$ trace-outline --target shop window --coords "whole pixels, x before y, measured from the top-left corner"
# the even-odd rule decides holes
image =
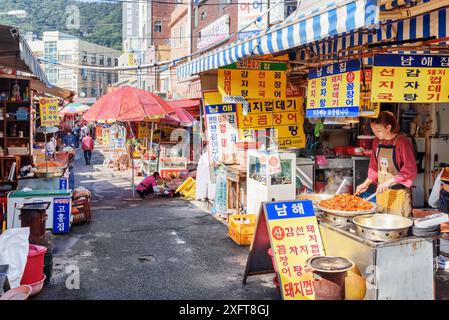
[[[199,17],[198,8],[195,8],[194,11],[194,28],[198,27],[199,19]]]
[[[93,53],[91,59],[91,64],[96,64],[97,58],[96,59],[96,55],[97,54]]]
[[[102,55],[100,55],[99,65],[100,63],[100,65],[104,65],[104,56]]]
[[[219,10],[223,10],[227,5],[231,3],[231,0],[219,0]]]
[[[158,32],[158,33],[162,32],[162,21],[155,21],[154,30],[154,32]]]

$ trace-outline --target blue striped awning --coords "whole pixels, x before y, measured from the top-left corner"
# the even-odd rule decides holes
[[[419,1],[415,0],[391,0],[383,1],[381,0],[381,4],[380,9],[383,11],[387,11],[410,5],[413,5],[417,3]]]
[[[244,58],[256,55],[263,55],[275,53],[301,46],[343,33],[374,25],[379,22],[379,8],[377,0],[349,0],[330,3],[326,6],[306,13],[294,16],[277,25],[270,28],[254,37],[236,42],[203,55],[193,60],[178,66],[177,71],[178,78],[185,78],[198,73],[228,65]]]
[[[386,22],[374,29],[374,32],[370,33],[353,31],[345,33],[340,36],[331,38],[324,41],[312,43],[306,46],[308,50],[304,50],[301,54],[301,59],[306,59],[310,57],[308,52],[318,56],[327,54],[326,59],[338,59],[337,52],[357,46],[376,43],[387,40],[392,40],[399,41],[404,40],[426,38],[434,36],[438,39],[449,37],[449,8],[446,7],[439,10],[427,13],[411,18],[403,20]],[[425,53],[425,51],[407,51],[407,53]],[[370,65],[372,61],[365,61]],[[406,53],[398,50],[397,53]]]

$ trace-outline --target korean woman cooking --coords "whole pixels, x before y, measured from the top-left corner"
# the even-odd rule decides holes
[[[376,138],[373,144],[373,151],[370,161],[367,179],[360,185],[356,188],[356,195],[365,192],[372,183],[377,184],[377,190],[376,201],[383,209],[384,213],[396,214],[406,217],[410,217],[412,212],[411,189],[413,182],[417,175],[417,168],[413,146],[409,139],[399,132],[399,125],[393,113],[386,111],[380,113],[378,118],[371,121],[371,128]]]

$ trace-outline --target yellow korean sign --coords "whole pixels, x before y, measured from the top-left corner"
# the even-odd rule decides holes
[[[360,109],[360,117],[377,118],[380,111],[380,104],[375,102],[371,102],[372,75],[372,69],[365,69],[361,74],[361,86]]]
[[[108,128],[103,128],[102,131],[102,144],[105,146],[109,146],[109,141],[110,129]]]
[[[286,95],[286,62],[270,62],[258,60],[243,60],[219,69],[218,72],[218,88],[224,99],[227,97],[242,97],[246,99],[283,99]]]
[[[276,265],[276,271],[280,285],[282,296],[284,300],[311,300],[315,299],[315,294],[313,284],[313,274],[311,269],[307,266],[306,261],[311,257],[324,255],[324,250],[317,221],[311,201],[286,201],[284,202],[273,202],[265,203],[264,205],[270,240]]]
[[[138,123],[137,132],[137,138],[139,139],[143,139],[147,137],[150,137],[151,131],[151,123],[147,122],[140,122]]]
[[[237,104],[237,118],[240,140],[245,140],[248,136],[252,136],[248,130],[257,130],[271,128],[276,130],[278,142],[281,148],[288,148],[295,147],[300,148],[305,146],[305,136],[303,128],[304,118],[302,109],[304,98],[300,97],[276,100],[252,100],[248,101],[248,108],[245,116],[242,104]]]
[[[373,73],[372,90],[371,99],[375,102],[416,103],[424,103],[449,102],[449,69],[449,56],[423,55],[380,54],[374,56]]]
[[[39,100],[40,112],[41,125],[44,126],[55,126],[59,125],[58,112],[58,99],[56,98],[43,98]]]
[[[360,96],[360,63],[358,59],[337,63],[311,70],[309,74],[307,100],[306,117],[354,117],[359,116]]]

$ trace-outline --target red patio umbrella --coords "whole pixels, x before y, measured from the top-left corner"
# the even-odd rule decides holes
[[[109,122],[122,121],[154,121],[164,119],[171,113],[175,113],[175,109],[171,105],[155,94],[133,87],[123,87],[101,97],[82,117],[87,121]]]
[[[175,107],[175,113],[169,115],[173,118],[179,121],[180,125],[183,126],[190,127],[192,126],[195,119],[189,112],[184,109],[179,107]]]

